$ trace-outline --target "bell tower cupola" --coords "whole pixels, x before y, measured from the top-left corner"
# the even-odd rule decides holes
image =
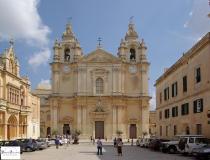
[[[54,49],[54,59],[53,57],[54,62],[69,63],[73,63],[78,62],[78,61],[82,56],[82,50],[80,46],[80,44],[73,32],[72,29],[72,27],[70,23],[67,23],[65,31],[63,32],[62,39],[60,42],[57,40],[55,41],[53,49]]]
[[[138,34],[135,29],[135,25],[131,19],[130,22],[128,26],[128,31],[127,31],[124,39],[122,39],[120,45],[118,49],[118,55],[121,59],[123,62],[132,63],[139,63],[143,61],[147,61],[146,54],[146,52],[147,48],[143,39],[141,40],[139,40],[139,38]]]

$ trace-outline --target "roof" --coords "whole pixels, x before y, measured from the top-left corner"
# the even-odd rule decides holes
[[[175,71],[180,67],[186,62],[188,61],[188,59],[193,57],[194,56],[199,53],[198,50],[199,50],[204,46],[210,42],[210,32],[209,32],[199,41],[189,50],[177,61],[169,68],[157,79],[155,85],[153,86],[155,86],[159,83],[165,78],[169,76],[171,73]]]
[[[117,62],[119,61],[120,63],[120,59],[117,57],[106,51],[101,48],[97,48],[97,49],[88,54],[81,59],[82,62],[107,62],[111,63],[113,62]]]

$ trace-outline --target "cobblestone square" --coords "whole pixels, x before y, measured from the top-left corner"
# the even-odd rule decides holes
[[[103,148],[103,155],[98,156],[96,153],[96,146],[91,144],[83,143],[84,144],[74,145],[70,145],[67,149],[63,146],[58,149],[57,149],[53,146],[45,150],[32,152],[24,152],[21,157],[21,160],[141,160],[186,160],[195,159],[192,157],[185,157],[181,155],[177,154],[171,155],[173,154],[167,154],[159,152],[154,152],[148,149],[138,147],[134,146],[129,146],[127,145],[123,146],[123,156],[117,156],[117,153],[116,148],[110,145],[104,145]]]

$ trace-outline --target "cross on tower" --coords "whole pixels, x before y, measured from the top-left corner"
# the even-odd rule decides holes
[[[133,17],[132,15],[129,19],[129,23],[132,24],[133,24],[134,15]]]
[[[100,48],[101,44],[102,38],[100,37],[99,36],[97,41],[99,42],[98,45]]]
[[[67,19],[67,23],[70,24],[72,20],[72,17],[68,17]]]

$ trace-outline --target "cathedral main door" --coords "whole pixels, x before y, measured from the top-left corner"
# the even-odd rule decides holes
[[[95,138],[99,138],[100,137],[102,139],[104,139],[104,121],[95,121]]]
[[[137,138],[137,131],[136,124],[130,124],[130,138],[132,139],[133,138]]]

